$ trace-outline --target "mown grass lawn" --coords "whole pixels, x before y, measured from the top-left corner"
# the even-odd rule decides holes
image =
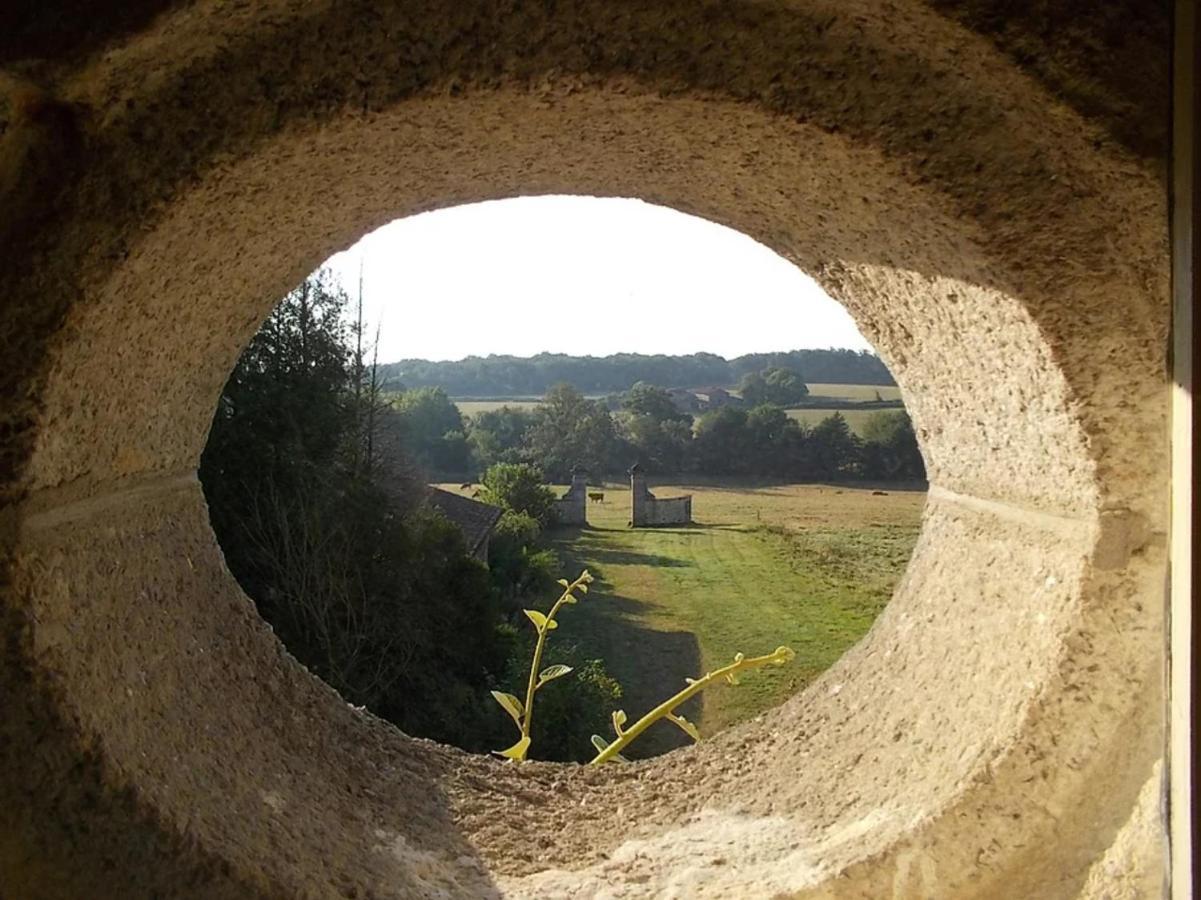
[[[736,652],[759,656],[787,643],[798,653],[791,665],[748,673],[740,685],[712,687],[687,713],[706,736],[780,703],[812,680],[864,635],[889,598],[910,556],[917,535],[924,492],[904,491],[878,496],[867,490],[811,485],[684,484],[656,489],[660,497],[692,492],[695,526],[631,530],[626,486],[606,485],[604,504],[590,504],[590,528],[557,533],[554,542],[570,578],[587,566],[598,579],[586,600],[564,612],[556,639],[573,641],[600,658],[625,689],[624,705],[631,720],[685,685],[683,680],[728,663]],[[638,755],[666,750],[684,740],[672,725],[660,722],[646,737]]]
[[[552,640],[576,643],[587,656],[600,658],[624,689],[623,705],[631,721],[684,686],[684,680],[729,663],[736,652],[761,656],[786,643],[798,653],[791,665],[749,672],[738,686],[715,685],[683,710],[705,736],[778,705],[814,679],[865,634],[890,597],[907,563],[917,536],[926,493],[918,488],[888,487],[882,496],[867,487],[773,484],[713,479],[652,485],[660,498],[692,493],[695,524],[689,527],[630,529],[628,483],[612,483],[589,488],[604,491],[604,503],[589,503],[589,528],[552,531],[549,535],[569,579],[588,567],[597,579],[586,599],[562,612]],[[659,722],[630,749],[633,756],[653,755],[688,742],[672,724]]]

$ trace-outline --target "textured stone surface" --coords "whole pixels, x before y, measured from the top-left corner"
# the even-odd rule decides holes
[[[343,4],[274,0],[248,5],[137,6],[120,43],[62,61],[26,61],[0,76],[0,251],[9,279],[0,313],[0,499],[0,626],[0,884],[18,897],[535,896],[1073,897],[1137,870],[1161,851],[1148,785],[1160,753],[1167,312],[1164,201],[1155,162],[1131,157],[1105,130],[1014,65],[1015,31],[979,36],[917,2]],[[898,376],[935,484],[915,557],[897,595],[868,637],[807,691],[772,713],[697,747],[629,767],[507,766],[408,738],[346,705],[287,656],[224,569],[193,474],[222,381],[272,303],[323,258],[395,216],[470,200],[549,192],[638,196],[711,218],[758,238],[806,270],[849,308]]]
[[[1140,792],[1136,806],[1104,855],[1090,871],[1081,900],[1141,900],[1166,894],[1167,888],[1167,861],[1164,832],[1163,792],[1164,788],[1162,766],[1158,766]]]

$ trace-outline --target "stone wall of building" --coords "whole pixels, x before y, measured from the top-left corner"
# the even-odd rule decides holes
[[[585,472],[579,471],[573,471],[571,484],[569,490],[555,502],[555,513],[558,524],[566,526],[583,526],[587,524],[587,476]]]
[[[692,495],[674,498],[658,498],[647,488],[645,476],[636,464],[629,472],[631,489],[631,527],[645,527],[688,524],[692,523]]]

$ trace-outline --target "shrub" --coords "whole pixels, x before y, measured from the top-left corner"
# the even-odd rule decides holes
[[[553,590],[559,565],[557,554],[552,550],[538,546],[541,529],[537,521],[526,514],[506,511],[493,531],[489,546],[489,568],[491,581],[506,614],[512,615],[518,612],[524,598],[535,595],[543,596]]]
[[[481,499],[511,512],[522,514],[534,520],[541,529],[555,522],[555,496],[553,491],[544,484],[541,471],[533,465],[521,463],[498,463],[487,470],[482,480]]]
[[[589,736],[609,729],[612,713],[618,708],[622,695],[621,685],[610,676],[602,659],[589,659],[577,644],[551,644],[544,653],[545,666],[566,665],[573,669],[569,677],[560,679],[539,695],[537,713],[532,724],[528,758],[546,761],[571,762],[588,762],[595,754]],[[534,643],[532,637],[516,645],[502,681],[502,689],[519,695],[524,689]],[[506,726],[497,741],[510,741],[511,726]]]

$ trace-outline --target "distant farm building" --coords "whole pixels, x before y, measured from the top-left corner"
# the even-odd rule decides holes
[[[743,405],[743,400],[739,397],[732,394],[724,388],[714,386],[710,387],[693,389],[677,388],[670,389],[668,393],[675,407],[678,411],[691,414],[719,408],[726,406],[738,406]]]
[[[565,525],[583,526],[587,524],[587,473],[578,467],[572,471],[572,481],[569,490],[560,498],[556,499],[555,510],[558,524]]]
[[[451,492],[431,487],[428,497],[428,505],[437,510],[463,533],[468,552],[475,559],[487,563],[489,542],[492,532],[503,513],[501,508]]]
[[[692,495],[675,498],[658,498],[647,488],[645,476],[636,463],[629,471],[631,487],[631,526],[636,527],[644,527],[688,524],[692,523]]]
[[[742,405],[742,399],[733,395],[725,389],[720,387],[711,387],[698,390],[694,392],[704,409],[717,409],[725,406]]]
[[[671,400],[677,411],[684,413],[693,413],[701,411],[702,405],[695,392],[684,388],[673,388],[668,391]]]

